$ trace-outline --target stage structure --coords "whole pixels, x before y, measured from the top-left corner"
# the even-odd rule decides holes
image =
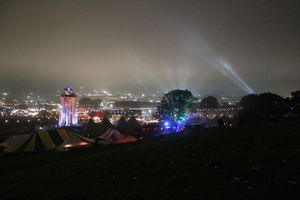
[[[75,126],[77,125],[77,119],[76,100],[76,95],[74,92],[72,87],[71,86],[67,86],[64,90],[64,92],[61,96],[60,98],[61,102],[61,107],[59,119],[59,125],[60,127]]]

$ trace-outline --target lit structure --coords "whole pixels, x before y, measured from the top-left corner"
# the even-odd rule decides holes
[[[76,95],[73,91],[73,88],[69,86],[68,86],[64,89],[64,93],[63,93],[60,98],[61,100],[61,107],[59,119],[59,126],[61,127],[72,126],[76,126],[77,124],[77,119],[76,100]]]

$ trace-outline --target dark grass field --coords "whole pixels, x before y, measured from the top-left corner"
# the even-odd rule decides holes
[[[288,122],[269,122],[257,124],[246,125],[230,129],[206,129],[193,132],[186,136],[175,136],[163,141],[159,141],[142,144],[125,144],[105,146],[97,146],[87,149],[83,149],[62,153],[43,153],[4,158],[0,175],[0,199],[129,199],[300,199],[300,121],[290,121]]]

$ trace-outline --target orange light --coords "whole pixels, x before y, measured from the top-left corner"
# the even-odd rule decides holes
[[[80,142],[79,145],[81,146],[88,145],[88,143],[86,142]]]

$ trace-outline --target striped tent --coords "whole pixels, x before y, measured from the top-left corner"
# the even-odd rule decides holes
[[[64,150],[64,147],[69,147],[66,145],[71,145],[76,146],[74,145],[90,144],[92,141],[81,136],[80,136],[72,131],[64,129],[55,129],[57,130],[39,131],[35,132],[30,135],[19,141],[13,145],[5,149],[5,153],[12,153],[39,152],[53,150]],[[74,138],[81,138],[76,140]]]
[[[95,140],[94,140],[81,136],[78,134],[74,132],[72,132],[66,140],[60,145],[55,150],[64,151],[71,149],[85,147],[91,146],[94,142],[95,144]]]
[[[16,135],[12,135],[10,136],[0,144],[0,146],[4,146],[2,147],[6,148],[12,145],[25,138],[29,135],[26,134],[20,134]]]

